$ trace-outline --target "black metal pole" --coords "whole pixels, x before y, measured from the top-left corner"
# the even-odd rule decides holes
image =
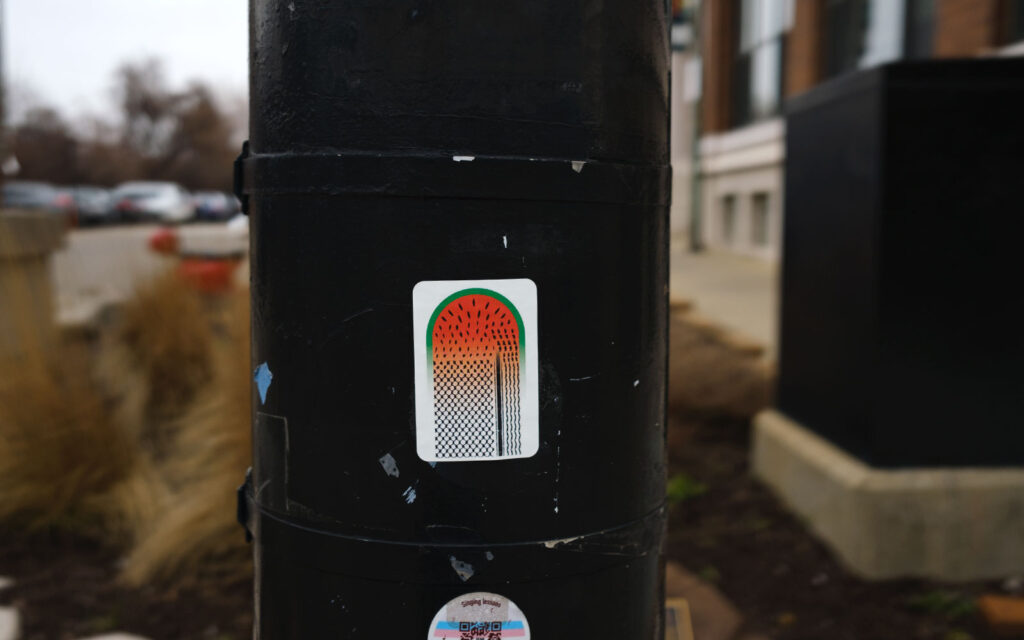
[[[661,548],[664,530],[668,195],[668,9],[661,0],[515,0],[493,4],[458,0],[251,0],[251,141],[238,165],[238,183],[251,218],[254,391],[254,463],[240,501],[240,516],[255,539],[257,638],[659,638],[663,634]]]

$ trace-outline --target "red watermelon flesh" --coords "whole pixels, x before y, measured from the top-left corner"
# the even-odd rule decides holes
[[[497,353],[519,352],[519,327],[511,310],[503,303],[485,294],[468,294],[453,300],[438,314],[433,330],[433,362],[448,361],[485,360],[492,362]]]

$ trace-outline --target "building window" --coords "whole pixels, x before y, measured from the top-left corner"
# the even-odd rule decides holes
[[[825,0],[825,74],[830,77],[839,75],[855,70],[874,66],[900,58],[904,51],[905,3],[894,0]],[[910,2],[924,8],[925,2]]]
[[[734,75],[732,125],[739,126],[757,120],[774,116],[779,112],[783,93],[786,36],[792,25],[794,0],[734,0],[737,4],[738,28]]]
[[[770,211],[769,207],[770,201],[768,193],[761,192],[753,195],[752,200],[751,243],[757,247],[768,247],[770,238]]]
[[[1005,36],[1005,43],[1010,44],[1020,41],[1024,41],[1024,0],[1006,0],[1005,11],[1005,23],[1006,27]]]
[[[737,219],[736,204],[737,200],[735,195],[727,195],[722,198],[721,219],[721,235],[723,244],[730,245],[734,244],[736,232],[736,217]]]

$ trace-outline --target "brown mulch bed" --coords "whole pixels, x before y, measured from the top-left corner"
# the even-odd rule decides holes
[[[16,606],[21,614],[22,640],[68,640],[111,632],[127,632],[158,640],[202,639],[207,640],[241,640],[251,637],[251,608],[252,588],[249,582],[218,588],[181,589],[176,592],[119,587],[116,583],[118,553],[91,541],[65,534],[35,535],[29,540],[6,531],[0,531],[0,574],[16,579],[15,587],[0,592],[0,605]]]
[[[820,542],[810,535],[797,518],[785,511],[768,489],[749,474],[749,420],[691,416],[674,420],[670,427],[670,474],[685,474],[700,491],[676,503],[670,510],[668,556],[715,585],[745,615],[744,631],[782,640],[909,640],[913,639],[980,640],[990,638],[974,608],[973,599],[982,593],[1000,591],[999,583],[943,584],[921,580],[866,582],[851,575]]]
[[[670,423],[669,434],[670,496],[674,485],[683,490],[670,511],[667,556],[713,585],[736,605],[746,620],[739,635],[752,634],[787,640],[913,640],[983,640],[990,637],[975,611],[974,600],[980,593],[1001,591],[998,583],[943,584],[921,580],[866,582],[848,573],[835,558],[749,471],[750,425],[754,413],[772,403],[774,370],[756,348],[681,305],[672,315],[670,353]]]
[[[748,471],[748,421],[736,418],[675,419],[670,428],[670,474],[684,473],[700,490],[671,507],[668,556],[714,585],[738,606],[745,618],[743,630],[782,640],[909,640],[913,639],[960,640],[989,638],[972,607],[972,598],[985,591],[999,591],[998,583],[946,585],[918,580],[866,582],[851,576]],[[30,542],[0,531],[0,574],[15,577],[17,586],[0,593],[0,604],[17,606],[21,610],[25,640],[67,640],[115,630],[134,633],[158,640],[192,639],[235,640],[251,637],[251,583],[218,589],[181,589],[177,593],[127,589],[116,585],[118,554],[93,542],[65,535],[36,536]]]

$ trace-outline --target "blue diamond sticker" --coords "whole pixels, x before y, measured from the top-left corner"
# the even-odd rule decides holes
[[[266,362],[264,362],[258,366],[254,373],[254,381],[256,382],[258,390],[260,396],[261,404],[265,404],[266,396],[272,380],[273,375]]]

